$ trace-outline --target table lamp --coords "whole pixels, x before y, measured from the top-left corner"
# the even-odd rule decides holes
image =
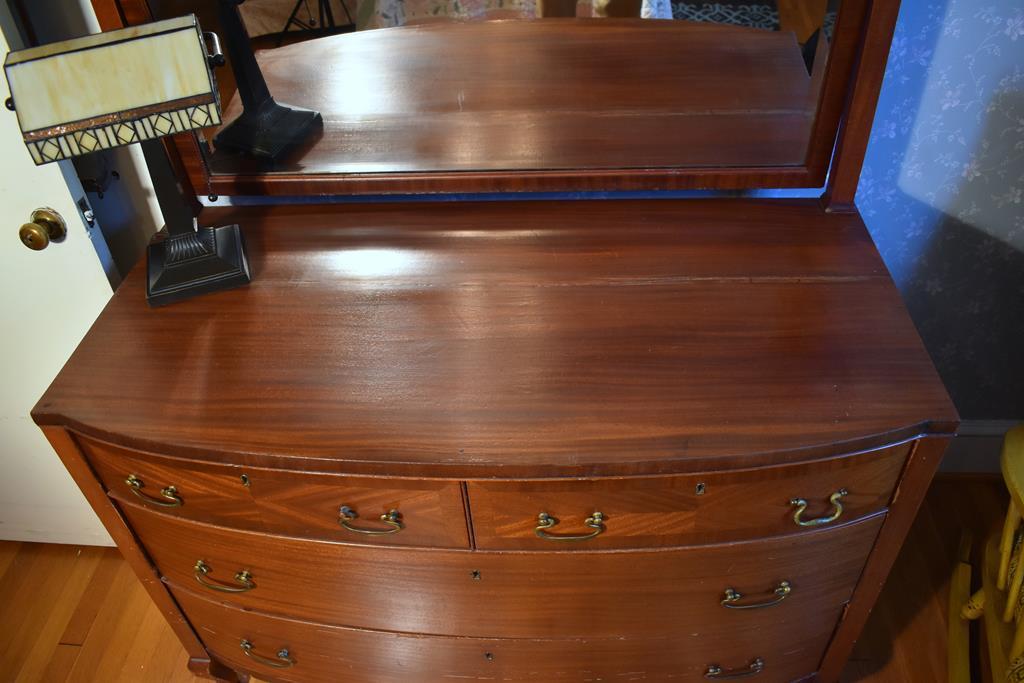
[[[147,156],[165,153],[158,138],[221,124],[219,97],[211,66],[225,63],[215,34],[202,32],[194,15],[102,33],[8,53],[4,67],[11,95],[6,106],[16,113],[25,144],[37,166],[136,142],[147,148]],[[147,253],[147,301],[152,305],[164,305],[200,294],[248,284],[251,278],[239,225],[199,228],[193,204],[177,181],[173,188],[157,187],[156,192],[166,225],[166,238],[150,243]]]
[[[278,102],[272,97],[252,49],[250,40],[238,9],[246,0],[218,0],[220,29],[224,34],[238,93],[243,109],[239,116],[217,133],[213,141],[217,148],[230,150],[275,163],[292,147],[312,135],[323,124],[320,112]]]

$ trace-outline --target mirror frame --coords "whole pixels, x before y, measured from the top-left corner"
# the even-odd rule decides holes
[[[530,193],[703,190],[734,190],[768,188],[820,188],[828,184],[823,200],[829,210],[851,211],[898,11],[900,0],[842,0],[819,96],[819,106],[802,166],[637,168],[559,170],[459,171],[329,174],[280,173],[259,175],[210,174],[194,135],[184,134],[164,139],[177,173],[194,195],[309,196],[383,195],[389,194],[526,192]],[[102,31],[155,20],[147,0],[91,0]]]

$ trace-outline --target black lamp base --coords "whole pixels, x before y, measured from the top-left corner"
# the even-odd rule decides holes
[[[147,301],[152,306],[161,306],[211,292],[232,288],[247,284],[252,280],[240,230],[238,224],[214,228],[206,227],[181,235],[171,235],[162,241],[151,243],[148,248],[147,279]]]
[[[248,108],[236,119],[220,131],[214,138],[214,142],[217,147],[231,150],[259,158],[276,160],[289,148],[307,139],[322,123],[322,118],[319,112],[277,103],[272,99],[268,99],[254,111]]]

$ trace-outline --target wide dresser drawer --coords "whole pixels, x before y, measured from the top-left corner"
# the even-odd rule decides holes
[[[690,475],[582,480],[469,481],[467,487],[476,547],[483,549],[536,550],[585,550],[677,546],[745,540],[790,533],[861,518],[887,508],[910,449],[909,443],[820,461],[766,468]]]
[[[455,638],[345,628],[276,617],[225,606],[176,587],[172,591],[209,651],[227,664],[267,681],[370,683],[449,683],[453,681],[529,681],[534,683],[596,681],[700,681],[746,673],[759,683],[782,683],[802,679],[816,671],[839,610],[829,616],[834,623],[826,625],[814,617],[775,629],[738,628],[723,636],[698,632],[640,638],[530,639]]]
[[[769,627],[788,620],[824,619],[826,630],[853,589],[885,515],[880,514],[856,523],[768,540],[666,550],[571,553],[520,553],[368,547],[270,536],[193,523],[125,504],[121,506],[166,581],[248,609],[325,623],[383,630],[461,636],[528,637],[654,636],[665,633],[714,632],[724,637],[738,625]]]
[[[203,463],[140,453],[79,436],[84,453],[111,496],[120,501],[137,503],[181,518],[244,529],[311,538],[368,544],[468,548],[469,540],[460,483],[454,481],[348,476]]]

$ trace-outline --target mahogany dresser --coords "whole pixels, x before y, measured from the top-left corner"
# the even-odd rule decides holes
[[[184,135],[169,146],[192,195],[306,195],[305,202],[205,209],[203,225],[239,224],[247,241],[253,284],[153,310],[145,304],[145,265],[134,269],[32,413],[181,640],[196,673],[231,680],[368,683],[704,681],[837,681],[959,420],[852,201],[898,5],[894,0],[844,0],[829,38],[800,47],[790,33],[653,21],[444,22],[325,38],[261,54],[267,83],[284,101],[323,111],[324,131],[269,172]],[[566,197],[508,201],[484,193],[823,187],[822,199]],[[152,18],[146,0],[93,0],[105,28]],[[325,195],[430,193],[459,201],[325,201]]]
[[[274,681],[691,681],[749,677],[757,681],[834,680],[874,602],[958,419],[859,216],[824,213],[816,201],[684,200],[386,204],[240,209],[203,213],[214,221],[244,224],[256,278],[249,287],[148,310],[141,267],[132,272],[33,413],[185,645],[197,673]]]

